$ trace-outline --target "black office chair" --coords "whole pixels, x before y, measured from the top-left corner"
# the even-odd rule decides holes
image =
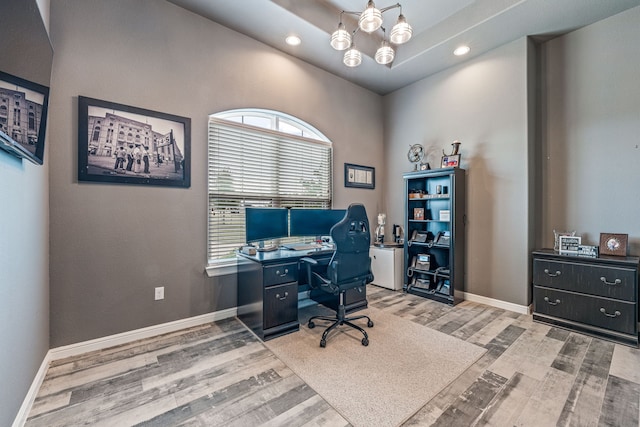
[[[312,317],[307,324],[310,329],[315,327],[314,320],[322,320],[334,322],[323,332],[319,347],[325,347],[328,334],[338,326],[345,325],[358,330],[363,334],[362,345],[367,346],[369,343],[368,336],[364,329],[356,325],[352,321],[367,318],[367,327],[373,327],[373,323],[369,317],[365,315],[346,317],[344,301],[346,290],[362,287],[373,281],[373,275],[371,271],[371,261],[369,256],[370,238],[369,224],[365,208],[362,204],[351,204],[347,210],[345,217],[331,228],[330,233],[335,245],[335,251],[323,275],[312,268],[318,265],[318,261],[307,257],[301,259],[302,265],[306,265],[308,282],[310,286],[324,291],[339,296],[339,303],[335,317],[317,316]]]

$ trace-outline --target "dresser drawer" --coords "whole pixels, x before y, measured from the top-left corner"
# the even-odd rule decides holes
[[[637,308],[635,303],[585,295],[572,292],[534,286],[534,312],[580,323],[623,333],[637,335]]]
[[[540,259],[533,259],[533,284],[536,285],[571,291],[634,302],[637,298],[636,293],[637,270],[629,268],[574,262],[563,262]]]
[[[297,281],[298,277],[298,267],[297,263],[292,263],[273,265],[264,267],[263,272],[264,276],[263,281],[265,287],[290,282]]]

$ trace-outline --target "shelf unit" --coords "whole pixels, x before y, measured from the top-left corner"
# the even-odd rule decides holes
[[[404,287],[407,292],[453,305],[461,301],[464,289],[465,271],[465,247],[466,195],[465,170],[458,168],[444,168],[433,170],[404,173],[406,200],[405,204]]]

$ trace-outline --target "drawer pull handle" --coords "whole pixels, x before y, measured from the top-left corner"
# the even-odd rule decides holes
[[[600,308],[600,312],[604,314],[605,316],[614,318],[620,316],[621,314],[621,312],[617,310],[612,314],[607,313],[605,308]]]
[[[286,299],[288,296],[288,292],[284,292],[284,296],[281,297],[279,293],[275,296],[276,298],[282,301]]]
[[[618,285],[622,283],[623,282],[619,279],[615,279],[615,281],[613,282],[608,282],[605,277],[601,277],[600,279],[604,284],[609,285]]]
[[[554,301],[550,301],[549,297],[546,297],[545,295],[544,299],[547,303],[554,306],[559,304],[560,302],[561,304],[561,300],[557,299]]]
[[[278,271],[277,269],[276,274],[277,275],[279,275],[281,277],[285,277],[288,273],[288,269],[286,269],[285,268],[284,273],[281,274],[279,269]]]
[[[555,274],[551,273],[550,272],[548,269],[544,269],[544,273],[545,273],[550,277],[557,277],[561,275],[561,271],[556,271]]]

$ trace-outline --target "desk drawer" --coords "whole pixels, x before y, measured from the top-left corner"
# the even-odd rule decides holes
[[[264,267],[264,278],[263,282],[265,287],[290,282],[297,281],[298,277],[298,267],[297,262],[292,263],[273,265]]]
[[[279,325],[298,321],[298,295],[297,291],[298,287],[297,281],[292,283],[284,284],[265,288],[264,295],[264,322],[263,329],[268,329]]]
[[[552,316],[627,334],[637,334],[637,321],[636,316],[637,308],[635,303],[597,297],[542,287],[534,286],[534,312],[541,314]]]
[[[533,266],[533,281],[535,285],[583,293],[634,302],[637,298],[635,294],[637,271],[633,269],[595,264],[591,265],[577,262],[567,263],[549,260],[534,259]]]

